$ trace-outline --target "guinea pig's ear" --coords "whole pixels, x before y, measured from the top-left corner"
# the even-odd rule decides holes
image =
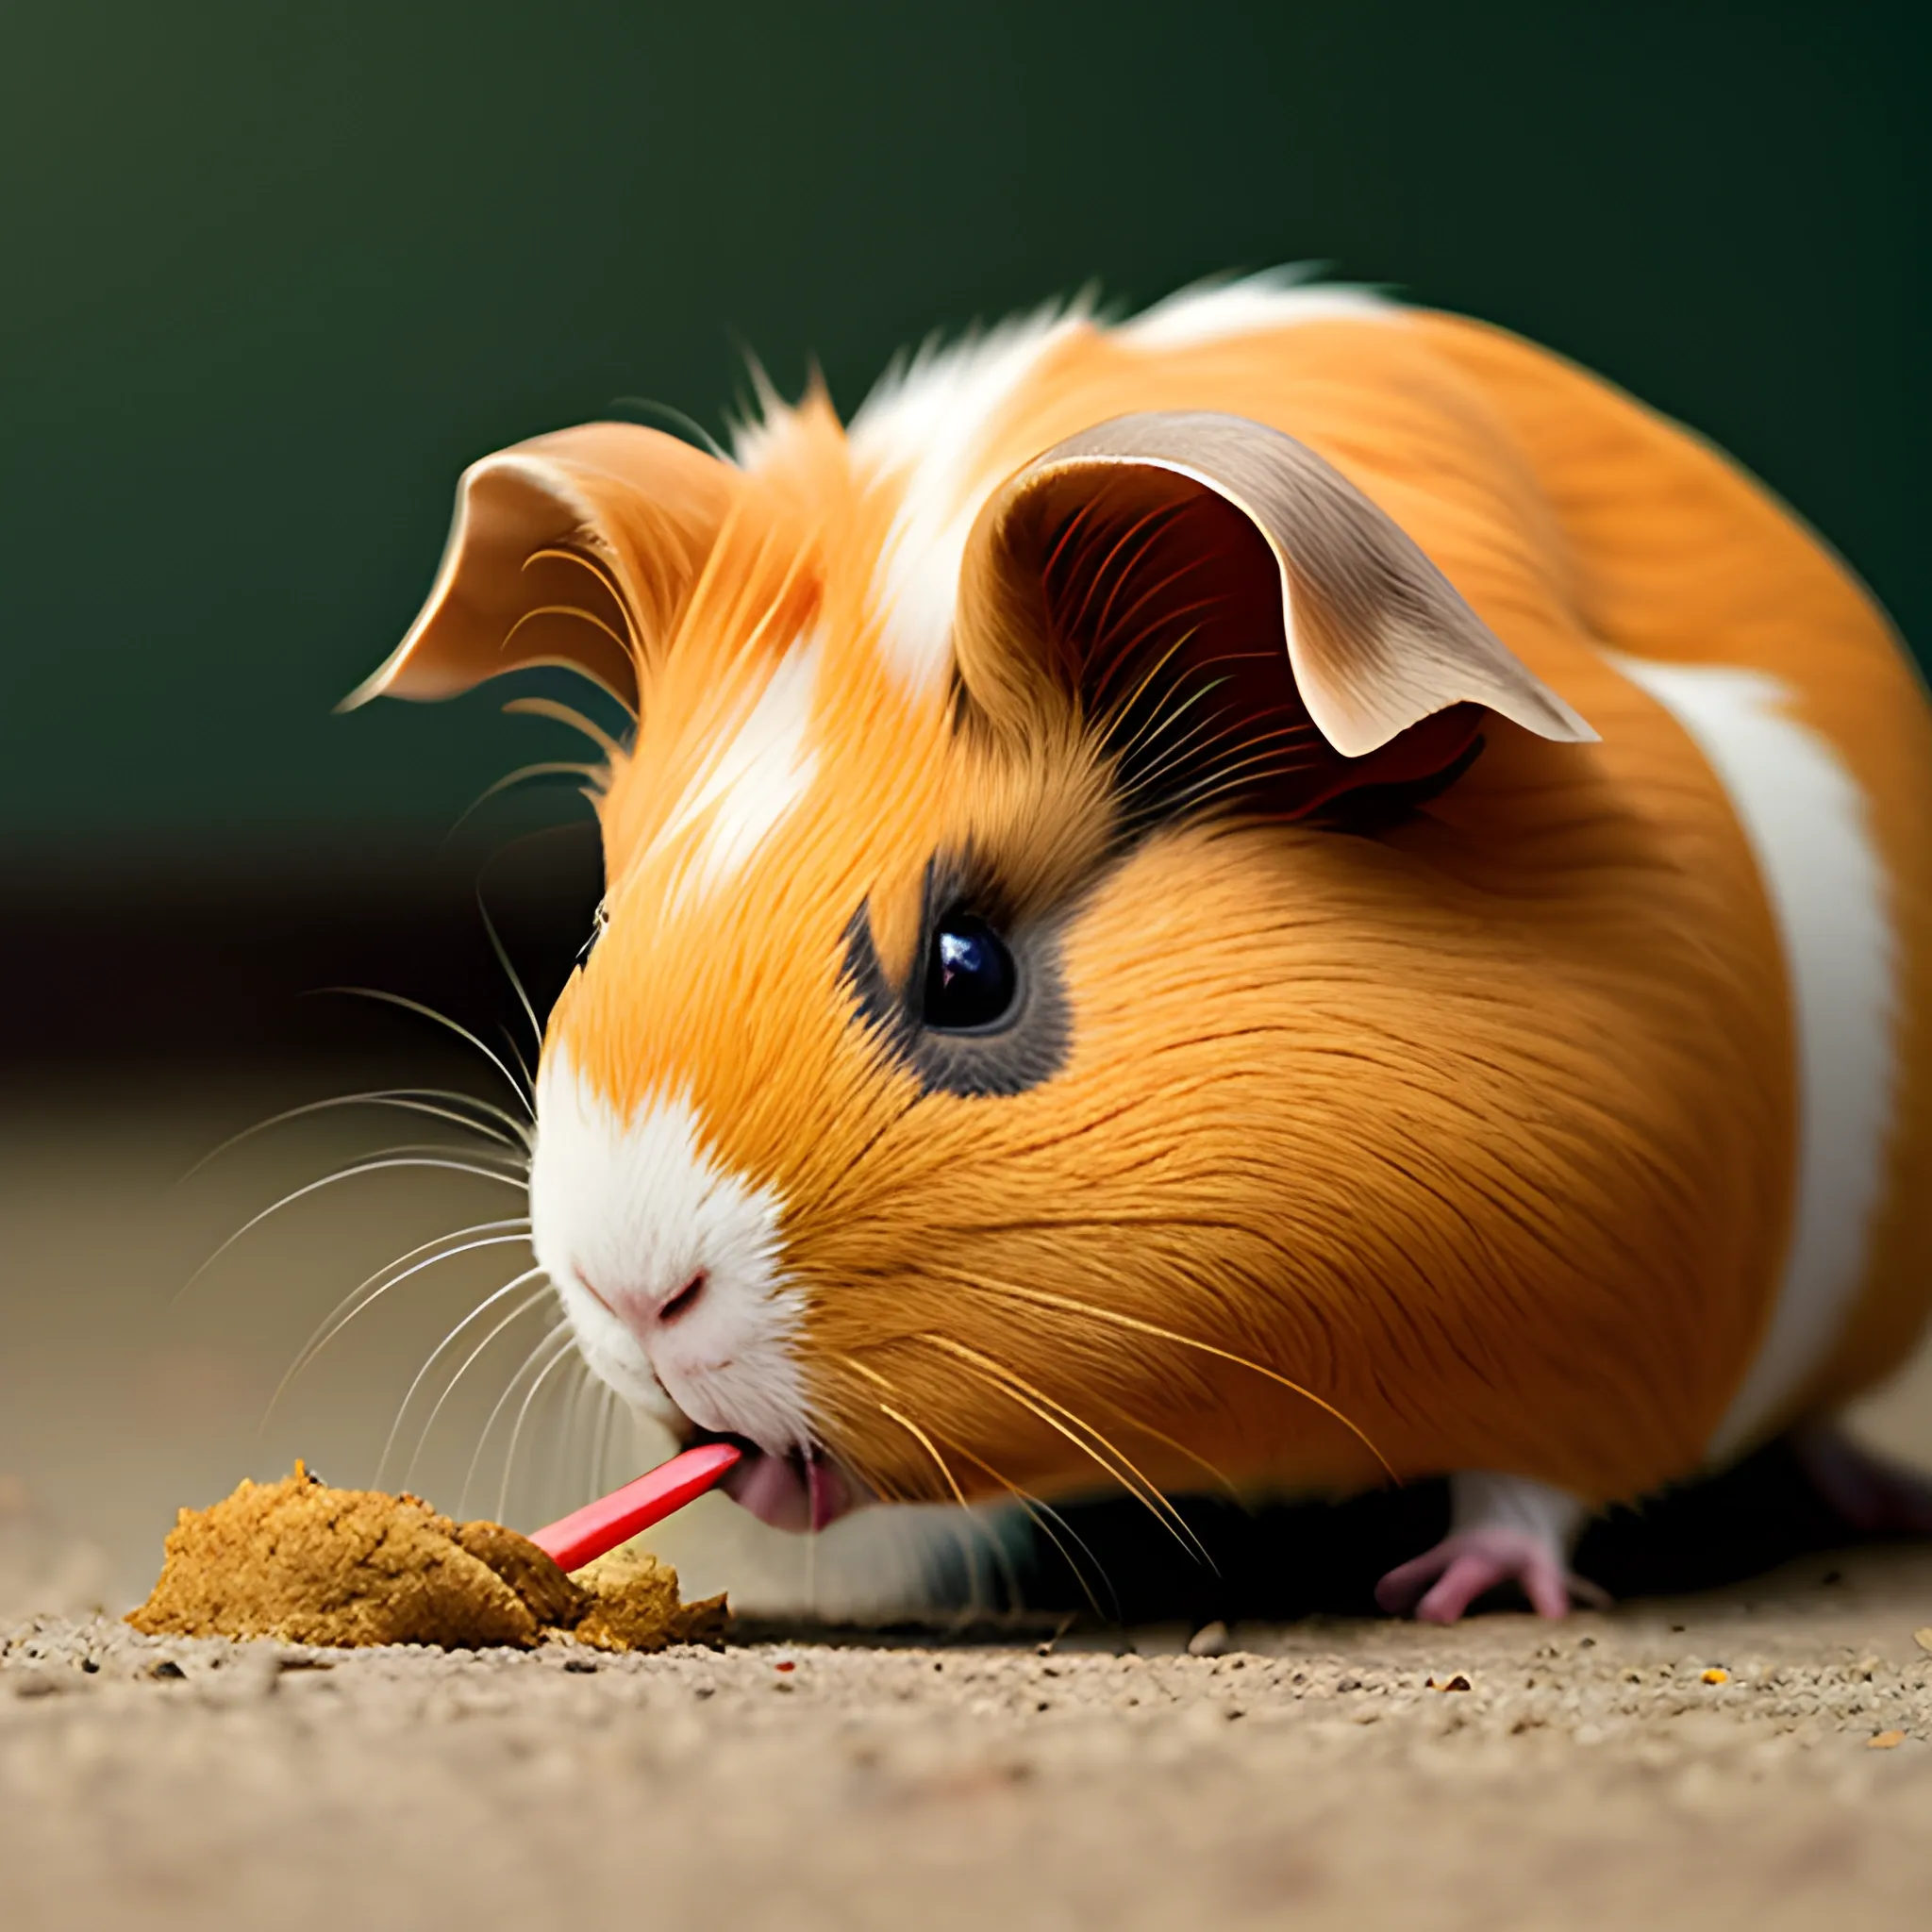
[[[377,672],[343,702],[347,709],[382,694],[426,700],[458,694],[491,675],[543,663],[582,672],[635,710],[641,658],[661,644],[709,552],[732,501],[738,474],[727,464],[656,429],[605,422],[540,437],[485,458],[464,472],[449,540],[429,598],[403,641]]]
[[[1485,711],[1549,740],[1588,742],[1597,734],[1507,649],[1405,531],[1333,467],[1295,439],[1245,418],[1206,412],[1124,415],[1058,444],[1008,479],[975,523],[962,571],[956,651],[966,703],[994,723],[1024,725],[1047,687],[1074,699],[1122,758],[1123,783],[1177,802],[1232,797],[1281,816],[1305,816],[1362,787],[1389,792],[1445,781],[1472,757]]]

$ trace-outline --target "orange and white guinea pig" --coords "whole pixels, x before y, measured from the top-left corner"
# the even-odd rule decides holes
[[[1932,1291],[1932,735],[1924,695],[1885,619],[1839,560],[1760,487],[1697,438],[1555,356],[1475,323],[1278,275],[1190,290],[1121,325],[1055,309],[909,358],[842,425],[816,388],[793,408],[766,391],[728,460],[644,427],[606,422],[537,438],[475,464],[425,613],[359,696],[438,697],[539,662],[584,672],[636,717],[595,772],[608,891],[592,945],[551,1013],[535,1092],[533,1242],[595,1373],[683,1436],[741,1439],[738,1498],[766,1520],[818,1527],[857,1501],[1054,1497],[1105,1480],[1161,1502],[1183,1489],[1330,1491],[1446,1473],[1456,1504],[1447,1540],[1384,1580],[1384,1604],[1447,1620],[1500,1583],[1561,1615],[1574,1535],[1588,1515],[1830,1415],[1909,1352]],[[1817,1466],[1868,1518],[1932,1524],[1924,1492],[1839,1444]]]

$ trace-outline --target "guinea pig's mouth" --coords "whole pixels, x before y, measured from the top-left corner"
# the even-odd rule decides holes
[[[688,1443],[726,1442],[741,1450],[742,1459],[719,1485],[723,1491],[762,1522],[786,1531],[817,1533],[866,1501],[866,1492],[850,1475],[816,1447],[797,1448],[779,1456],[735,1433],[698,1429]]]

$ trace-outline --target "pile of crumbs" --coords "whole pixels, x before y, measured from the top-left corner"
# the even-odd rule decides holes
[[[490,1521],[456,1523],[413,1495],[329,1488],[298,1462],[290,1477],[265,1485],[244,1480],[232,1494],[204,1510],[182,1509],[166,1541],[163,1570],[146,1602],[125,1618],[135,1629],[152,1636],[267,1638],[321,1648],[425,1643],[449,1649],[527,1648],[563,1638],[608,1651],[658,1651],[675,1643],[718,1643],[729,1619],[724,1596],[683,1605],[675,1571],[641,1552],[616,1551],[572,1575],[521,1534]]]

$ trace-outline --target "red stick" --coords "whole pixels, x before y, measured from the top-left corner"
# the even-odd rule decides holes
[[[529,1538],[568,1573],[580,1568],[672,1514],[715,1485],[741,1457],[742,1451],[732,1443],[715,1442],[690,1448],[615,1491],[535,1532]]]

